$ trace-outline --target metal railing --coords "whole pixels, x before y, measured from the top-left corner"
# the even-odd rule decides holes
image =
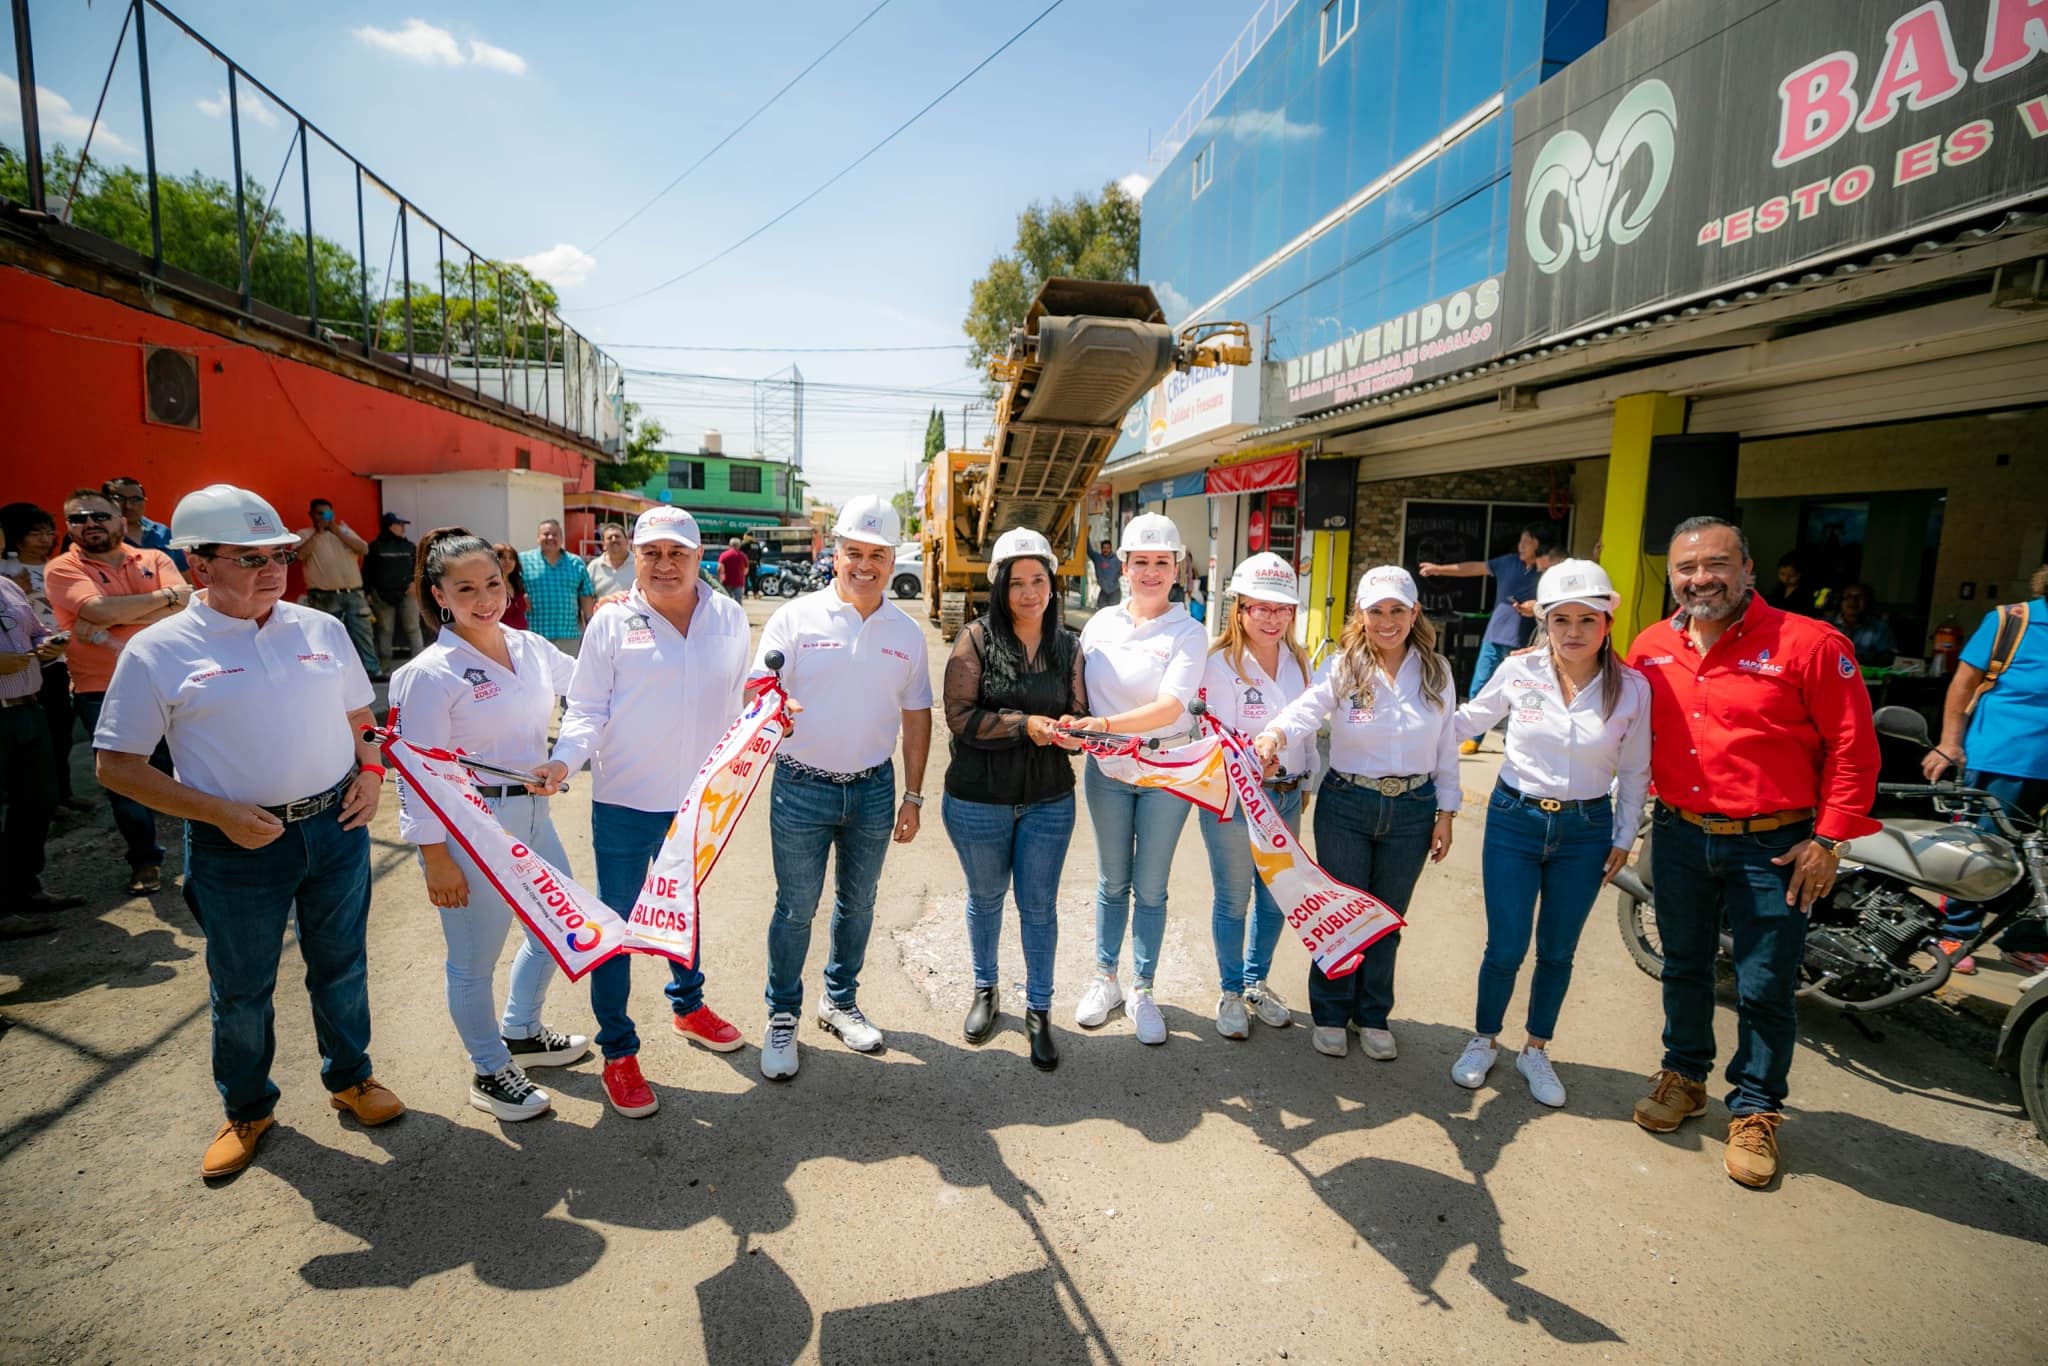
[[[445,389],[514,410],[613,452],[621,447],[623,368],[561,319],[528,272],[474,251],[158,0],[128,0],[91,122],[75,154],[60,146],[46,157],[40,128],[27,0],[11,0],[24,141],[19,167],[5,165],[11,149],[0,147],[1,203],[14,199],[32,221],[62,225],[68,240],[125,248],[144,272],[178,289]],[[194,101],[208,116],[226,115],[233,187],[196,169],[178,177],[160,169],[160,112],[183,109],[152,85],[152,63],[168,56],[209,73],[201,88],[213,89],[212,62],[225,74],[218,98]],[[91,153],[119,64],[132,51],[140,93],[141,173]],[[268,184],[245,167],[251,120],[290,137]],[[372,265],[373,229],[386,256],[381,271]],[[328,202],[316,213],[316,168]],[[163,43],[197,48],[166,52]]]
[[[1155,178],[1189,140],[1234,81],[1274,33],[1283,19],[1294,9],[1299,0],[1261,0],[1255,12],[1167,133],[1149,152],[1147,174]]]

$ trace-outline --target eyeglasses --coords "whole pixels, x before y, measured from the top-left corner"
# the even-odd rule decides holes
[[[221,555],[215,554],[205,558],[229,562],[247,570],[259,570],[268,565],[283,567],[296,563],[300,553],[291,547],[264,554]]]
[[[114,514],[104,512],[92,511],[70,513],[66,514],[66,524],[76,526],[88,524],[103,524],[114,520]]]
[[[1295,612],[1295,607],[1289,604],[1241,600],[1240,605],[1247,614],[1270,618],[1280,617]]]

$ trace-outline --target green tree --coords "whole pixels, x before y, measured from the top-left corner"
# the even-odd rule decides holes
[[[946,430],[944,416],[938,408],[934,406],[928,420],[922,463],[929,464],[946,449]]]
[[[910,490],[903,490],[892,495],[891,502],[898,514],[903,533],[906,538],[915,536],[921,530],[921,517],[918,510],[914,505],[914,492]]]
[[[662,425],[655,419],[640,420],[641,406],[628,400],[623,407],[622,429],[624,438],[621,455],[616,461],[598,461],[593,478],[599,489],[615,491],[637,491],[667,472],[667,457],[659,448],[666,434]]]
[[[1078,192],[1071,202],[1054,199],[1049,205],[1035,202],[1019,216],[1016,243],[1011,253],[994,257],[986,274],[971,286],[970,305],[963,326],[973,345],[968,364],[979,371],[1006,352],[1011,331],[1022,322],[1031,300],[1045,279],[1057,276],[1096,280],[1138,281],[1140,206],[1137,200],[1112,181],[1094,199]]]

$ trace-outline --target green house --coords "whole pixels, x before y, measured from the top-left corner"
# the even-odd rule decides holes
[[[806,486],[801,473],[785,462],[725,455],[712,444],[693,452],[663,451],[667,468],[636,491],[645,497],[685,508],[695,516],[707,541],[718,542],[756,526],[806,523]]]

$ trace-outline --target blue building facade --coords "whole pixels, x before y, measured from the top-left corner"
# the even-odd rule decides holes
[[[1502,273],[1507,261],[1512,107],[1516,98],[1599,42],[1608,27],[1608,0],[1298,0],[1157,175],[1143,196],[1141,272],[1175,325],[1193,318],[1245,320],[1265,330],[1269,361],[1300,357]]]

